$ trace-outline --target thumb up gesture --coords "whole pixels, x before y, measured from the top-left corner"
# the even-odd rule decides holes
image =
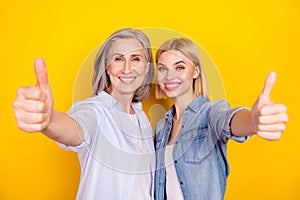
[[[38,132],[43,130],[48,127],[50,122],[53,111],[53,97],[51,89],[48,80],[47,72],[45,63],[44,63],[43,59],[39,58],[35,60],[34,65],[37,82],[36,86],[26,87],[19,88],[17,91],[17,95],[16,99],[13,104],[14,112],[17,123],[19,128],[27,132]]]
[[[270,72],[267,77],[265,81],[264,87],[258,98],[254,104],[251,110],[251,115],[254,126],[255,133],[262,138],[269,140],[277,140],[281,138],[281,134],[286,128],[286,122],[288,121],[287,108],[285,105],[273,102],[270,97],[271,91],[276,80],[276,72]]]

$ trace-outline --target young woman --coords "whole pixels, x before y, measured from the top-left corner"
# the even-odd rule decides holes
[[[210,102],[208,98],[209,92],[198,50],[195,44],[187,38],[170,39],[162,44],[156,54],[157,72],[157,79],[158,85],[156,89],[156,95],[158,99],[166,96],[173,99],[174,104],[167,112],[164,118],[158,123],[156,130],[156,162],[155,185],[155,196],[157,200],[164,199],[186,199],[209,200],[218,200],[223,199],[226,187],[226,182],[229,172],[229,167],[226,156],[226,147],[228,139],[232,139],[241,142],[247,140],[249,136],[256,134],[268,140],[276,140],[280,138],[281,134],[285,129],[285,124],[287,121],[287,108],[283,105],[272,102],[269,95],[272,87],[275,82],[275,73],[270,73],[266,80],[264,89],[254,104],[251,110],[241,107],[231,109],[226,101],[222,101]]]
[[[17,93],[17,97],[14,103],[14,109],[19,128],[27,132],[41,132],[50,138],[58,142],[65,149],[78,152],[81,168],[81,176],[77,199],[153,199],[154,161],[154,149],[151,126],[141,107],[141,102],[148,97],[153,75],[153,62],[149,39],[142,31],[130,29],[122,29],[112,34],[102,46],[95,60],[93,80],[93,97],[79,102],[72,106],[68,113],[64,113],[54,110],[52,93],[48,82],[46,68],[42,59],[36,59],[35,64],[35,69],[37,80],[37,86],[20,88]]]

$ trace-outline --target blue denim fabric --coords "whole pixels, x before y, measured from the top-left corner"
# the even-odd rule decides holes
[[[185,200],[218,200],[223,199],[226,187],[226,181],[229,174],[229,166],[226,154],[227,143],[228,139],[232,139],[241,143],[249,138],[247,137],[237,137],[232,135],[230,129],[230,122],[233,115],[238,111],[247,108],[239,107],[231,110],[229,104],[225,101],[210,102],[207,98],[200,96],[191,103],[185,110],[183,116],[181,129],[174,145],[173,154],[173,158],[177,174],[183,195]],[[167,199],[165,195],[165,166],[169,164],[164,162],[165,147],[169,137],[172,125],[172,119],[175,113],[174,105],[166,114],[164,118],[159,122],[156,128],[156,162],[155,185],[155,199],[160,200]]]

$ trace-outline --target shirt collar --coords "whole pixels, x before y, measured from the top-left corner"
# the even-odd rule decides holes
[[[187,107],[188,108],[195,112],[199,111],[201,107],[205,102],[209,101],[209,99],[207,98],[202,97],[204,96],[199,96],[191,102]],[[175,113],[175,106],[173,105],[166,113],[165,118],[169,120],[173,120],[172,119]]]
[[[201,96],[199,96],[190,103],[187,107],[194,111],[195,112],[199,111],[201,107],[205,102],[209,101],[209,99],[208,98],[204,98],[201,94]]]
[[[100,99],[103,104],[111,108],[115,107],[116,106],[120,106],[121,108],[121,106],[118,100],[117,100],[109,94],[107,92],[103,91],[102,91],[95,96]],[[142,110],[142,106],[141,102],[132,102],[132,104],[131,104],[134,110]]]
[[[170,121],[172,121],[172,119],[175,113],[175,106],[174,105],[166,112],[165,117],[167,119]]]

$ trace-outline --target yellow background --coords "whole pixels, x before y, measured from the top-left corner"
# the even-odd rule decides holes
[[[149,27],[160,27],[182,32],[203,46],[216,64],[223,80],[226,91],[226,99],[234,106],[242,105],[251,106],[261,90],[265,76],[271,70],[275,70],[279,76],[272,92],[272,100],[287,104],[289,111],[289,122],[281,140],[277,142],[269,142],[256,137],[243,144],[229,142],[228,155],[231,168],[225,200],[261,200],[300,199],[300,162],[299,101],[300,33],[300,4],[298,0],[274,1],[261,1],[257,0],[247,1],[167,1],[155,0],[142,2],[130,0],[126,1],[65,1],[61,0],[27,1],[7,1],[0,1],[0,85],[1,89],[0,108],[0,132],[1,136],[0,155],[0,200],[27,199],[74,199],[77,191],[80,170],[76,154],[60,149],[55,143],[41,134],[27,134],[17,129],[13,114],[12,105],[17,87],[36,84],[33,69],[33,60],[37,57],[43,57],[47,63],[50,82],[55,96],[55,109],[65,112],[71,106],[74,81],[82,63],[88,54],[111,33],[119,28],[128,27],[140,28]]]

